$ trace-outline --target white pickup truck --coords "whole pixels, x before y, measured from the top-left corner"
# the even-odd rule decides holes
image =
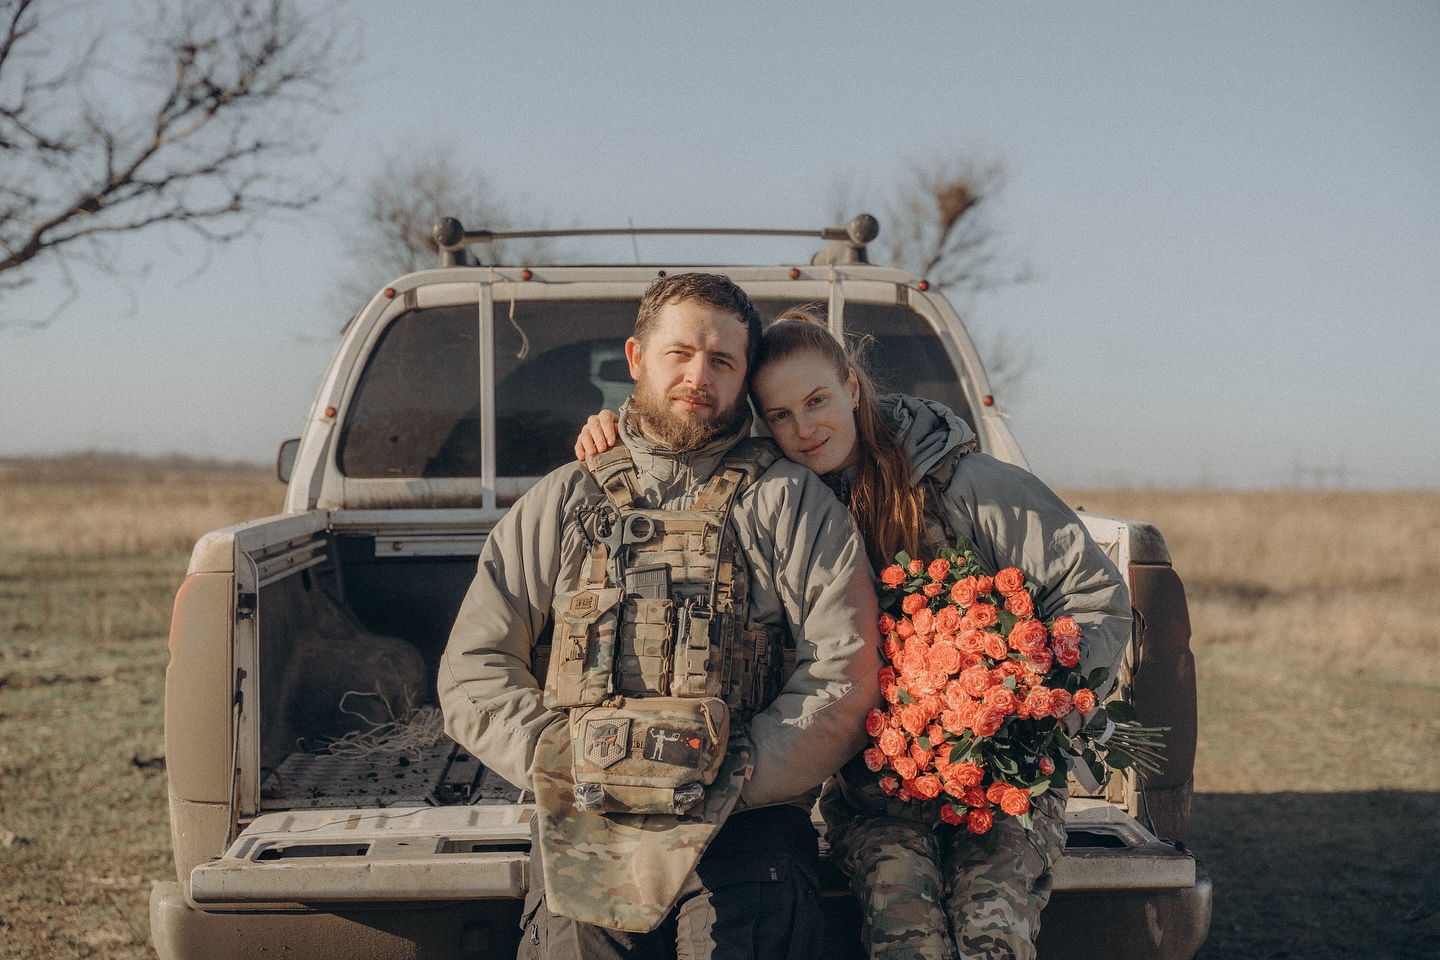
[[[206,534],[197,544],[174,607],[164,710],[175,880],[154,886],[150,907],[153,944],[162,960],[257,957],[477,958],[514,956],[522,897],[531,881],[529,796],[489,771],[433,727],[436,666],[489,530],[536,479],[570,459],[573,439],[589,413],[618,406],[632,389],[622,349],[646,284],[678,266],[471,266],[468,247],[499,235],[465,231],[453,220],[437,224],[442,266],[401,277],[375,295],[347,326],[300,439],[281,447],[286,512]],[[1210,923],[1211,883],[1186,848],[1195,739],[1195,679],[1185,595],[1159,531],[1145,523],[1084,515],[1091,533],[1127,575],[1137,617],[1121,683],[1144,722],[1169,726],[1165,773],[1145,783],[1117,777],[1091,797],[1072,782],[1068,843],[1044,919],[1039,951],[1043,958],[1190,958],[1200,948]],[[836,332],[870,334],[876,377],[888,388],[942,401],[972,424],[984,451],[1024,467],[1027,463],[994,402],[978,354],[954,308],[919,276],[866,263],[864,247],[878,228],[862,216],[844,227],[811,233],[829,242],[810,264],[700,267],[739,282],[767,317],[798,303],[823,302]],[[857,911],[837,870],[826,868],[829,957],[860,957]],[[388,743],[355,738],[393,720]]]

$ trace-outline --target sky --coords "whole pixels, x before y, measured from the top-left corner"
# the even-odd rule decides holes
[[[45,327],[0,329],[0,457],[97,449],[270,462],[281,440],[299,433],[345,320],[358,305],[339,294],[354,192],[392,155],[442,152],[547,225],[820,227],[830,220],[836,182],[883,188],[915,164],[953,155],[1000,162],[1007,180],[987,212],[1014,257],[1032,267],[1031,282],[990,290],[962,304],[981,342],[1000,334],[1032,357],[1022,386],[999,401],[1036,474],[1056,486],[1440,488],[1440,4],[1425,2],[1006,2],[622,4],[349,0],[343,7],[346,62],[335,109],[314,123],[320,150],[294,174],[335,176],[343,186],[316,207],[210,252],[163,230],[126,241],[123,278],[79,270],[79,296]],[[695,240],[676,259],[735,263],[807,260],[812,242]],[[9,315],[42,315],[61,293],[44,281],[0,304]],[[645,261],[671,260],[661,239],[639,239]]]

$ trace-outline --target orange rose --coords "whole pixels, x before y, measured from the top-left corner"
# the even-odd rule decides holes
[[[1007,791],[1011,789],[1008,785],[1000,781],[994,781],[986,790],[985,795],[988,802],[992,804],[1000,804]]]
[[[920,609],[915,612],[912,617],[912,623],[917,634],[922,635],[928,635],[933,631],[934,623],[934,615],[928,608],[924,607],[922,600],[922,605]]]
[[[893,704],[898,704],[901,699],[901,686],[897,683],[890,684],[881,686],[882,695],[887,702]]]
[[[893,616],[887,613],[882,613],[878,620],[878,628],[881,635],[888,635],[895,627],[896,622]]]
[[[906,574],[904,569],[897,564],[893,564],[885,569],[881,574],[881,580],[884,585],[891,588],[897,588],[906,580]]]
[[[999,803],[1000,808],[1007,814],[1017,818],[1030,810],[1030,796],[1028,791],[1017,787],[1008,787]]]
[[[983,779],[983,770],[978,764],[968,761],[951,765],[949,769],[951,780],[963,788],[978,787]]]
[[[1008,656],[1008,647],[1004,639],[1000,634],[988,631],[985,635],[985,645],[984,652],[994,660],[1005,660]]]
[[[952,601],[959,606],[967,608],[975,602],[977,595],[976,580],[973,576],[962,579],[952,586],[950,594]]]
[[[961,652],[952,644],[938,641],[931,649],[928,659],[928,663],[931,669],[944,674],[946,678],[959,672],[961,668]]]
[[[959,640],[960,649],[965,653],[974,654],[981,654],[985,649],[985,642],[986,636],[985,632],[972,628],[967,628],[960,633]]]
[[[882,732],[877,745],[885,755],[892,758],[902,756],[907,748],[907,741],[904,735],[894,728],[889,728]]]
[[[939,723],[932,723],[927,729],[925,734],[932,744],[932,745],[938,747],[946,741],[947,737],[944,729]]]
[[[915,629],[912,622],[908,618],[904,618],[897,622],[894,632],[895,635],[902,639],[907,639],[915,634]]]
[[[914,795],[923,800],[930,800],[936,798],[940,794],[942,787],[940,780],[933,774],[928,773],[916,778],[910,790]]]
[[[867,734],[872,737],[878,737],[889,727],[888,717],[878,709],[872,709],[866,714],[865,725]]]
[[[908,732],[915,736],[920,735],[928,725],[929,718],[925,709],[918,704],[910,704],[900,709],[899,714],[902,727]]]
[[[1097,701],[1096,696],[1092,690],[1086,688],[1082,688],[1073,694],[1073,707],[1083,715],[1088,715],[1096,709]]]
[[[876,747],[869,747],[863,753],[863,759],[867,769],[873,772],[878,772],[884,768],[887,761],[884,753]]]
[[[957,811],[952,804],[947,803],[942,808],[940,812],[940,818],[944,823],[957,826],[965,822],[965,817]]]
[[[948,574],[951,567],[950,561],[941,558],[937,558],[930,563],[927,569],[928,576],[934,581],[943,581]]]
[[[917,765],[912,759],[907,756],[899,756],[891,758],[891,764],[896,773],[901,777],[902,781],[908,781],[913,779],[917,775],[918,771]]]
[[[912,576],[919,575],[924,569],[923,561],[916,559],[910,561],[907,567],[908,574]]]
[[[1010,714],[1015,712],[1017,700],[1013,691],[1004,686],[994,686],[987,691],[984,699],[987,706],[997,710],[1006,715]]]
[[[993,825],[993,815],[988,808],[973,808],[968,814],[966,820],[967,829],[973,834],[980,835],[988,832]]]
[[[907,615],[912,617],[921,610],[925,608],[927,602],[925,597],[919,594],[907,594],[902,601],[902,611]]]
[[[1081,629],[1078,624],[1071,616],[1061,616],[1055,620],[1051,628],[1051,633],[1057,637],[1072,637],[1077,640],[1081,637]]]
[[[962,712],[955,708],[951,708],[942,712],[940,716],[940,723],[947,733],[957,736],[969,727]]]
[[[977,709],[975,718],[972,728],[977,736],[984,737],[994,736],[1002,726],[1005,718],[1004,714],[992,707],[984,706]]]
[[[982,666],[976,665],[962,671],[959,679],[963,691],[973,697],[982,697],[991,685],[990,671]]]
[[[925,771],[931,768],[934,758],[934,751],[922,748],[918,743],[912,743],[909,754],[910,759],[914,761],[920,771]]]
[[[1043,676],[1049,672],[1053,666],[1054,658],[1052,653],[1048,650],[1041,650],[1027,655],[1027,660],[1034,672],[1041,676]]]
[[[886,659],[893,663],[896,659],[899,653],[902,648],[898,634],[891,634],[885,638],[882,644],[882,651]]]
[[[961,801],[966,805],[973,808],[983,808],[988,805],[983,792],[978,785],[965,788]]]
[[[994,587],[994,578],[987,576],[982,576],[977,578],[976,583],[976,590],[978,595],[983,595],[991,593]]]
[[[998,610],[990,604],[976,602],[967,612],[966,617],[976,629],[985,629],[998,623]]]
[[[1025,576],[1018,568],[1008,567],[998,572],[994,579],[994,585],[1001,595],[1007,597],[1024,589]]]
[[[1052,704],[1051,691],[1043,686],[1031,688],[1026,698],[1027,709],[1033,717],[1042,717],[1050,715]]]
[[[926,597],[931,598],[939,596],[944,590],[944,585],[941,583],[929,583],[922,586],[922,592]]]
[[[1006,600],[1005,609],[1017,617],[1022,618],[1032,617],[1034,612],[1033,601],[1028,592],[1021,590],[1009,595]]]
[[[1011,646],[1015,649],[1027,654],[1047,648],[1047,635],[1043,624],[1036,620],[1026,619],[1016,624],[1012,629],[1009,640]]]
[[[961,619],[961,614],[955,607],[946,605],[935,616],[935,628],[938,633],[953,634],[959,627]]]

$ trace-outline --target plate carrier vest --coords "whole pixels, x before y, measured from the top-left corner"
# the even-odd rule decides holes
[[[689,510],[643,509],[636,465],[623,443],[585,462],[607,499],[597,507],[583,507],[578,519],[591,546],[579,589],[556,594],[544,703],[570,715],[576,808],[599,813],[681,814],[701,799],[724,761],[732,716],[744,721],[775,699],[794,668],[795,647],[785,626],[747,624],[749,572],[730,531],[730,513],[737,498],[781,456],[772,441],[750,437],[728,452]]]

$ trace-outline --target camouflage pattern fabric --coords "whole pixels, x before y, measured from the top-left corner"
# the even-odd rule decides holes
[[[943,825],[935,829],[909,820],[868,813],[849,804],[832,782],[821,802],[833,859],[850,875],[852,889],[862,909],[862,936],[870,960],[955,960],[962,957],[986,960],[1034,960],[1041,911],[1050,898],[1053,866],[1064,848],[1064,794],[1047,793],[1034,801],[1032,829],[1025,829],[1012,819],[1001,819],[992,830],[995,852],[988,852],[966,831]]]
[[[732,734],[729,750],[714,782],[706,788],[703,800],[686,815],[599,814],[577,810],[574,799],[572,749],[568,723],[553,723],[541,733],[536,750],[532,778],[538,823],[540,863],[548,909],[564,918],[622,931],[647,932],[659,926],[673,908],[687,879],[735,805],[750,768],[750,748],[745,736]]]

